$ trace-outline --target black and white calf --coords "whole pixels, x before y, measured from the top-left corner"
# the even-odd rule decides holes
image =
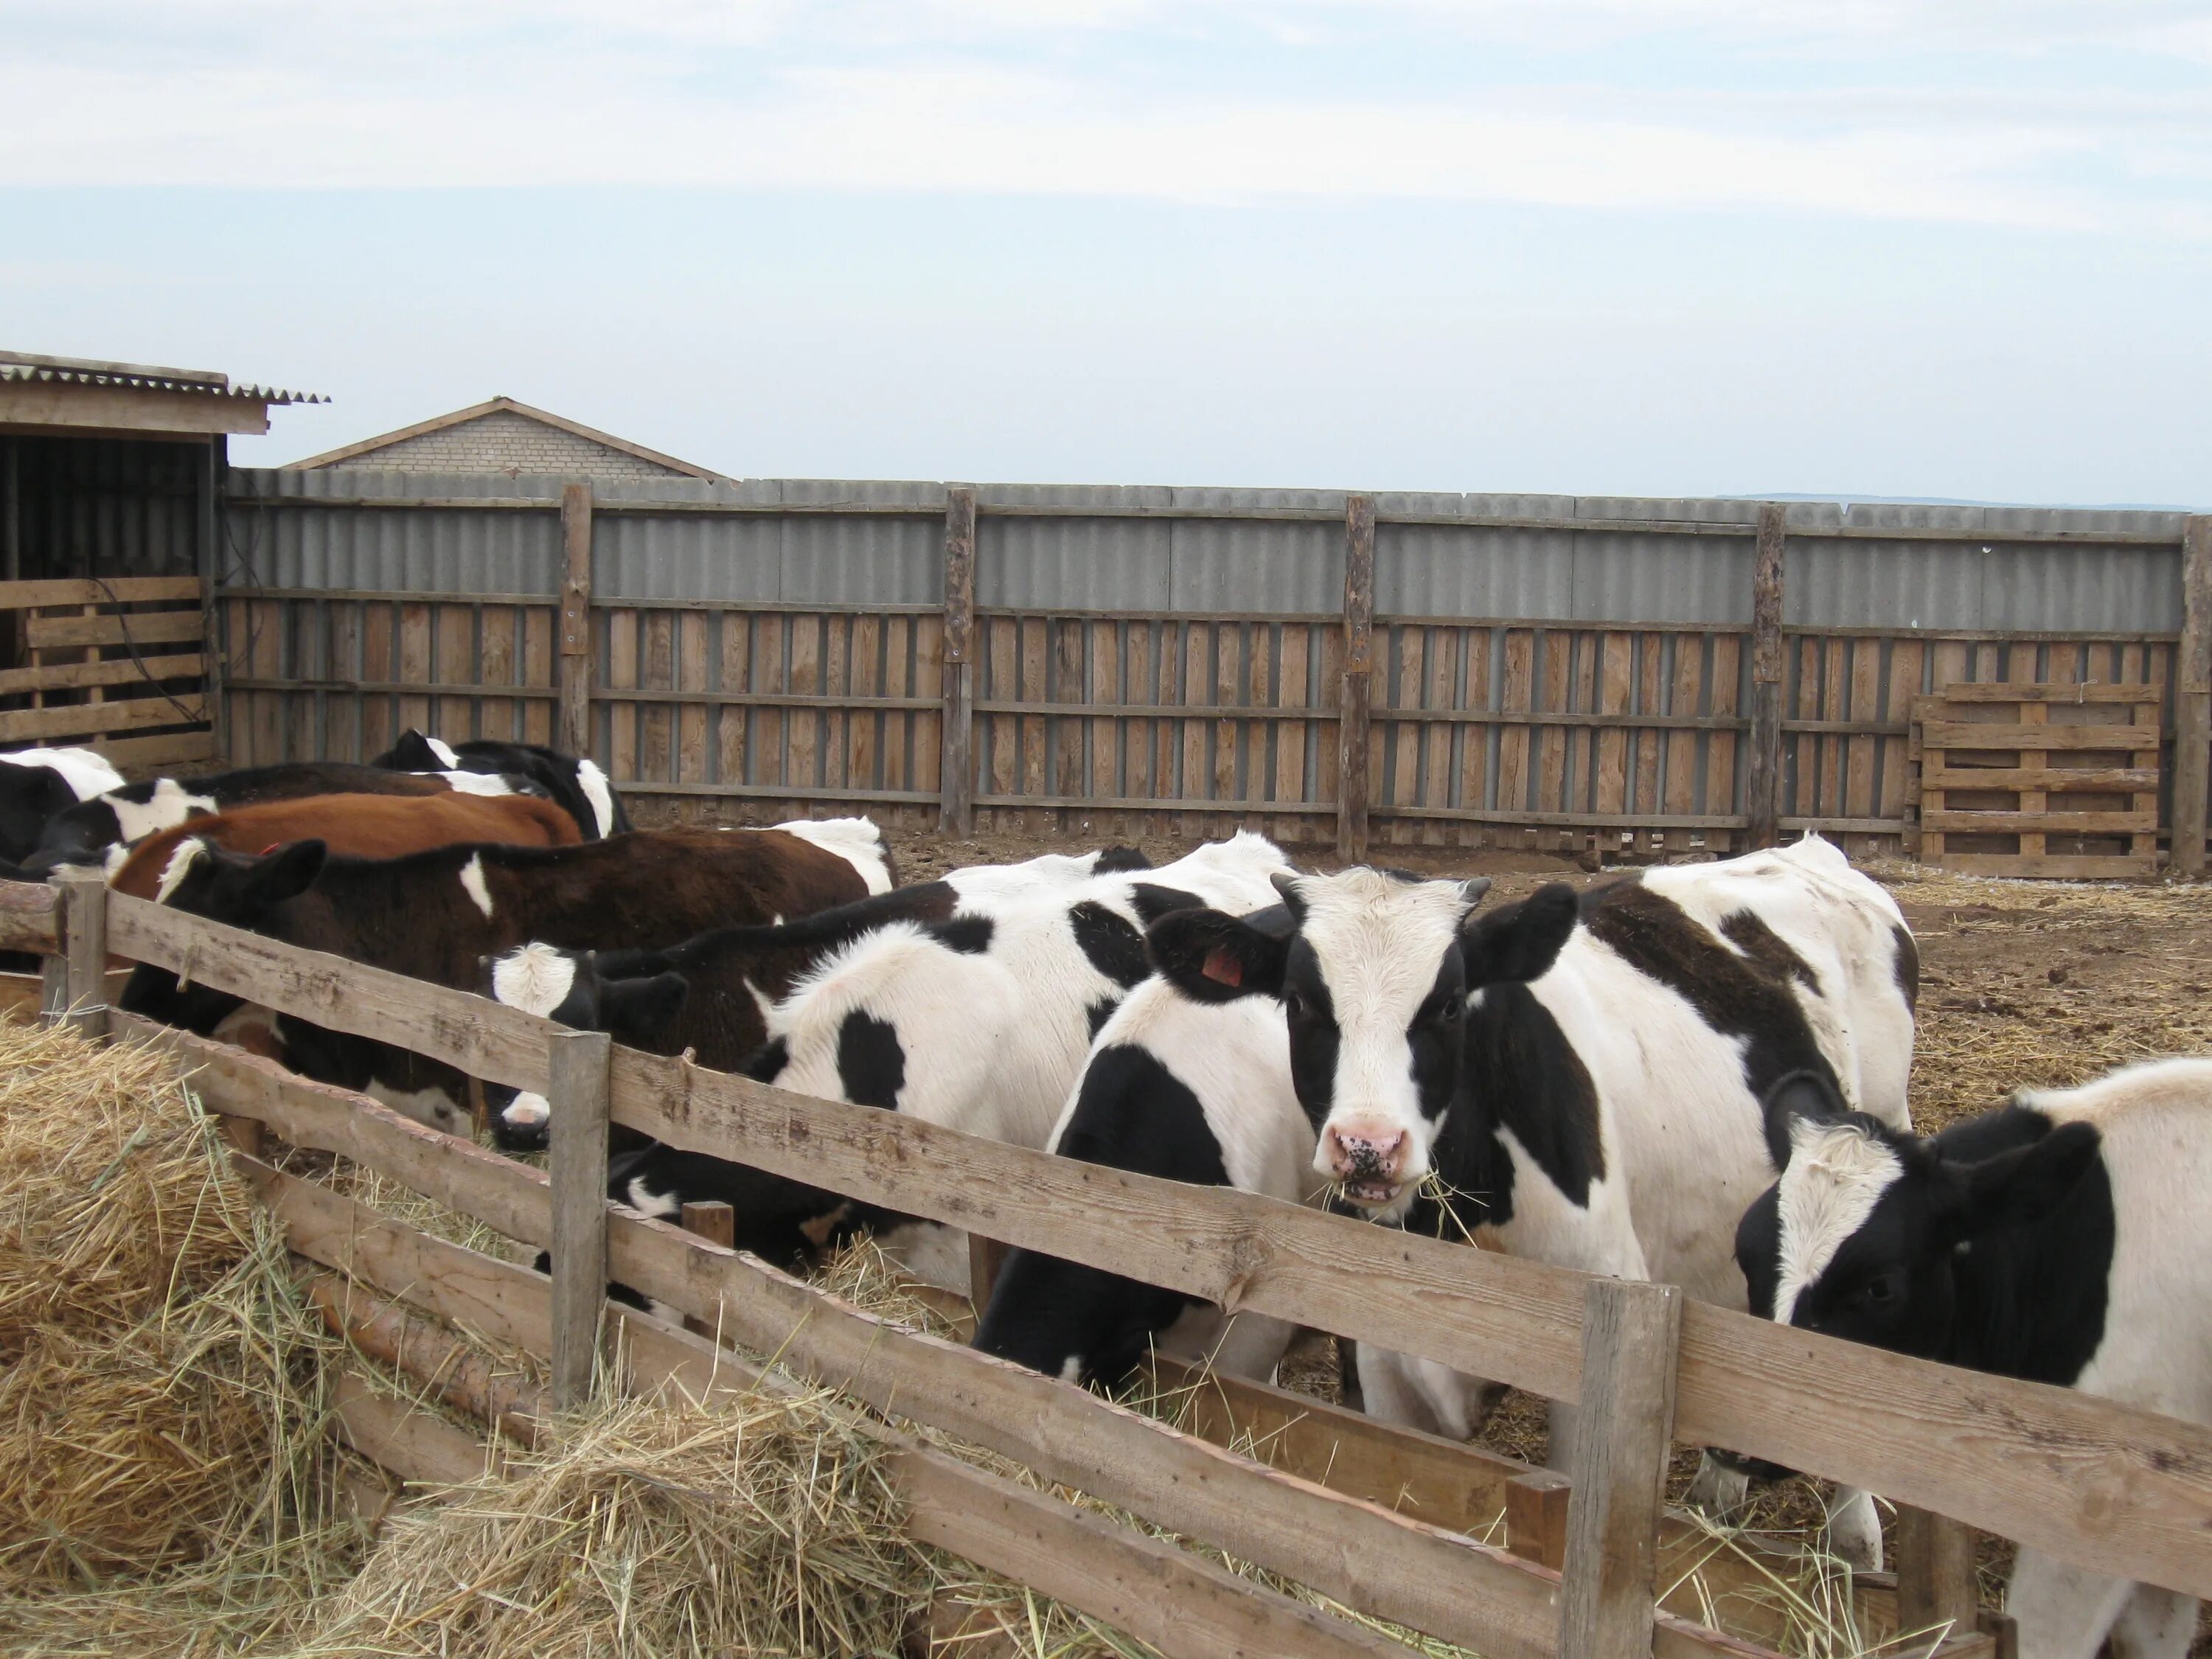
[[[1293,1083],[1317,1130],[1316,1170],[1370,1217],[1456,1239],[1476,1236],[1510,1253],[1610,1276],[1666,1280],[1722,1306],[1745,1304],[1731,1248],[1741,1207],[1774,1178],[1788,1146],[1762,1104],[1775,1083],[1796,1070],[1827,1076],[1855,1106],[1903,1127],[1917,956],[1893,902],[1826,842],[1811,836],[1790,848],[1707,865],[1651,869],[1578,895],[1558,884],[1516,902],[1479,912],[1480,884],[1405,881],[1364,868],[1281,884],[1300,927],[1286,943],[1220,916],[1182,920],[1154,949],[1163,968],[1194,997],[1278,996],[1286,1011]],[[1358,1369],[1369,1410],[1392,1420],[1463,1437],[1477,1427],[1491,1392],[1487,1382],[1360,1344]],[[1837,1546],[1863,1561],[1880,1548],[1870,1505],[1856,1504],[1838,1528]]]
[[[1780,1178],[1743,1217],[1736,1247],[1754,1311],[1801,1328],[1953,1364],[2062,1386],[2192,1421],[2212,1422],[2212,1229],[2204,1199],[2212,1188],[2212,1060],[2181,1058],[2130,1066],[2076,1089],[2021,1091],[2009,1105],[1924,1139],[1858,1113],[1816,1084],[1785,1091],[1790,1157]],[[2022,1547],[2006,1608],[2019,1621],[2021,1659],[2092,1659],[2109,1635],[2129,1659],[2183,1659],[2196,1630],[2195,1599],[2081,1570]]]
[[[1262,998],[1220,1002],[1194,1000],[1158,975],[1139,984],[1100,1029],[1077,1085],[1046,1145],[1057,1155],[1191,1184],[1229,1186],[1298,1203],[1316,1195],[1322,1183],[1311,1169],[1315,1137],[1291,1086],[1284,1024],[1276,1006]],[[975,1347],[1069,1381],[1119,1382],[1150,1348],[1210,1362],[1229,1375],[1269,1377],[1295,1333],[1287,1322],[1246,1311],[1226,1320],[1211,1304],[1036,1251],[1010,1251],[974,1338]],[[1291,921],[1279,905],[1246,918],[1252,927],[1287,934]],[[1154,937],[1177,926],[1179,915],[1156,924]]]
[[[950,878],[935,896],[908,888],[848,908],[855,915],[927,903],[927,917],[899,918],[854,934],[835,915],[817,918],[793,931],[811,938],[834,934],[780,997],[765,994],[759,974],[774,940],[729,933],[710,947],[715,991],[704,997],[697,982],[686,1012],[655,1045],[668,1052],[701,1019],[729,1030],[757,1018],[763,1044],[742,1066],[758,1079],[813,1097],[874,1105],[1012,1144],[1041,1147],[1067,1100],[1095,1034],[1132,988],[1148,975],[1142,928],[1169,910],[1211,904],[1250,910],[1273,898],[1270,878],[1288,867],[1266,838],[1244,832],[1155,871],[1121,871],[1071,880],[1058,866],[1030,872],[1031,879],[975,883],[963,895]],[[966,1238],[929,1222],[885,1232],[885,1251],[914,1273],[952,1288],[966,1285]],[[696,1177],[702,1165],[671,1156],[666,1165],[643,1160],[616,1197],[657,1212],[717,1194],[679,1185],[679,1172]],[[675,953],[661,952],[638,964],[660,971]]]
[[[0,754],[0,861],[20,866],[37,848],[48,823],[64,811],[124,785],[123,778],[105,758],[84,748],[36,748]]]
[[[633,827],[604,771],[590,758],[568,756],[545,745],[485,739],[451,744],[411,728],[390,749],[369,763],[376,768],[403,772],[456,772],[526,777],[573,816],[585,840],[602,839]]]

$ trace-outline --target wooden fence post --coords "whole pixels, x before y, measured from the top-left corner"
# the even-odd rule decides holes
[[[974,487],[957,484],[948,487],[944,556],[943,714],[940,766],[940,829],[965,836],[972,830],[974,782],[972,742],[974,688],[974,629],[976,507]]]
[[[1747,843],[1752,849],[1773,846],[1778,842],[1782,763],[1782,689],[1784,676],[1782,622],[1784,574],[1785,508],[1782,503],[1763,503],[1759,514],[1753,599],[1751,717],[1747,783]]]
[[[1586,1287],[1580,1398],[1575,1413],[1569,1467],[1572,1483],[1562,1577],[1559,1652],[1580,1659],[1648,1659],[1652,1652],[1658,1532],[1671,1443],[1682,1300],[1679,1286],[1598,1279]]]
[[[217,766],[227,765],[229,750],[229,723],[223,684],[223,659],[218,586],[223,573],[222,542],[226,529],[227,438],[220,434],[210,437],[200,471],[199,534],[202,544],[203,693]]]
[[[1355,494],[1346,501],[1346,557],[1343,608],[1344,646],[1340,725],[1340,763],[1337,854],[1342,861],[1358,862],[1367,852],[1370,713],[1371,703],[1375,508],[1372,496]]]
[[[88,1038],[105,1035],[109,1026],[106,988],[107,887],[104,873],[97,871],[64,868],[49,878],[59,894],[62,931],[61,983],[59,1004],[45,1013],[49,1020],[64,1020]],[[52,996],[53,975],[45,975],[44,996]]]
[[[969,1300],[977,1320],[981,1320],[988,1305],[992,1291],[1008,1252],[1006,1245],[971,1231],[969,1235],[969,1247],[970,1280]]]
[[[556,1405],[563,1410],[579,1408],[589,1400],[606,1290],[608,1077],[611,1039],[604,1032],[560,1031],[548,1037],[551,1221],[551,1323],[552,1380]]]
[[[1909,1637],[1948,1624],[1953,1637],[1975,1632],[1979,1612],[1976,1567],[1978,1535],[1974,1528],[1944,1516],[1901,1504],[1898,1507],[1895,1543],[1899,1633]]]
[[[1513,1554],[1553,1570],[1561,1570],[1565,1564],[1569,1512],[1571,1507],[1571,1483],[1566,1476],[1552,1469],[1537,1468],[1504,1481],[1506,1547]]]
[[[2183,544],[2185,622],[2177,658],[2173,785],[2169,865],[2179,873],[2200,878],[2206,869],[2208,770],[2212,770],[2212,515],[2199,514],[2186,520]]]
[[[717,1200],[683,1203],[679,1215],[679,1224],[684,1231],[727,1249],[734,1249],[734,1209],[729,1203]],[[719,1334],[712,1322],[694,1316],[685,1316],[684,1328],[695,1334],[712,1338]]]
[[[566,553],[565,571],[561,593],[557,747],[571,756],[587,756],[591,751],[590,713],[591,687],[594,672],[591,612],[592,591],[592,495],[589,483],[575,483],[564,486],[561,508]]]

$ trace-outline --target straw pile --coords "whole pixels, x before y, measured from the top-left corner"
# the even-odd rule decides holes
[[[29,1635],[49,1650],[110,1646],[116,1631],[173,1635],[173,1593],[217,1620],[258,1620],[273,1559],[297,1579],[288,1553],[328,1528],[319,1361],[329,1343],[292,1296],[283,1249],[250,1197],[215,1155],[213,1130],[162,1057],[142,1048],[89,1044],[65,1029],[0,1024],[0,1634]]]
[[[927,1598],[929,1575],[920,1552],[908,1541],[880,1447],[830,1395],[761,1393],[703,1409],[678,1401],[606,1404],[596,1413],[554,1422],[541,1449],[513,1455],[503,1471],[457,1492],[451,1502],[406,1513],[297,1652],[301,1656],[469,1654],[488,1659],[553,1659],[553,1656],[892,1655]]]

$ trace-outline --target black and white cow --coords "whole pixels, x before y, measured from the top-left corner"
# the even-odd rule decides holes
[[[769,1000],[749,977],[732,988],[725,957],[720,1016],[734,1020],[738,990],[757,1001],[765,1044],[742,1068],[758,1079],[817,1097],[872,1104],[1012,1144],[1042,1146],[1068,1097],[1095,1033],[1132,988],[1148,975],[1142,928],[1167,910],[1206,905],[1258,908],[1273,896],[1269,878],[1288,867],[1266,838],[1245,831],[1154,871],[1115,872],[1067,882],[1060,868],[1039,872],[1036,885],[999,880],[969,884],[947,921],[899,921],[833,945],[780,1000]],[[966,1285],[966,1238],[933,1223],[913,1223],[880,1234],[887,1255],[918,1276],[955,1288]],[[708,1165],[672,1152],[664,1161],[640,1160],[616,1198],[657,1215],[720,1194],[712,1188],[681,1185]],[[681,1019],[660,1046],[683,1040]]]
[[[119,865],[121,853],[131,844],[198,817],[210,816],[240,806],[341,793],[426,794],[454,792],[488,796],[543,793],[527,778],[456,771],[408,774],[350,763],[313,762],[243,769],[190,779],[161,778],[118,786],[65,809],[46,823],[35,851],[23,860],[26,868],[42,874],[65,865]]]
[[[2130,1066],[2075,1089],[2020,1091],[2009,1105],[1921,1140],[1875,1117],[1850,1113],[1821,1079],[1780,1091],[1790,1149],[1786,1169],[1741,1219],[1736,1249],[1755,1312],[1813,1331],[1961,1366],[2065,1387],[2195,1422],[2212,1423],[2212,1231],[2204,1198],[2212,1188],[2212,1059],[2172,1059]],[[2183,1659],[2197,1628],[2196,1599],[2080,1569],[2021,1547],[2006,1606],[2019,1623],[2021,1659],[2093,1659],[2109,1634],[2126,1659]]]
[[[488,963],[484,988],[496,1000],[578,1029],[605,1030],[595,1012],[625,979],[674,974],[691,988],[680,1012],[648,1041],[635,1041],[614,1030],[617,1042],[665,1054],[688,1053],[706,1069],[748,1069],[769,1044],[769,1017],[836,952],[900,923],[920,929],[945,950],[972,956],[993,939],[993,917],[1043,898],[1064,896],[1103,866],[1110,872],[1148,870],[1140,854],[1115,848],[1079,855],[1049,854],[1019,864],[957,869],[939,881],[882,891],[869,869],[870,896],[780,925],[717,928],[664,949],[578,952],[534,942]],[[534,1151],[545,1144],[547,1110],[543,1097],[487,1084],[485,1092],[498,1142],[508,1151]],[[1098,942],[1114,918],[1092,919],[1086,913],[1073,919],[1084,935]],[[1142,949],[1134,928],[1126,928],[1120,956],[1134,958]],[[949,982],[963,977],[960,964],[947,964]],[[781,826],[797,834],[804,825]]]
[[[1611,1276],[1672,1281],[1701,1299],[1741,1308],[1745,1292],[1730,1249],[1741,1206],[1775,1177],[1788,1148],[1762,1103],[1781,1077],[1807,1070],[1831,1078],[1853,1105],[1904,1127],[1917,954],[1894,902],[1826,842],[1809,836],[1791,848],[1700,866],[1654,868],[1577,895],[1559,884],[1486,912],[1460,883],[1404,881],[1364,868],[1281,884],[1300,927],[1287,943],[1223,917],[1180,921],[1160,965],[1194,996],[1275,995],[1286,1009],[1294,1086],[1317,1128],[1316,1170],[1370,1217],[1456,1239],[1477,1236],[1510,1253]],[[1488,1382],[1361,1343],[1358,1373],[1369,1410],[1389,1419],[1464,1438],[1476,1428],[1492,1394]],[[1870,1504],[1854,1499],[1834,1529],[1838,1550],[1869,1563],[1881,1547]]]
[[[411,728],[392,747],[369,763],[377,768],[404,772],[462,771],[488,775],[518,775],[529,778],[574,817],[585,840],[599,839],[630,830],[633,826],[604,771],[590,758],[568,756],[545,745],[488,739],[451,744]]]
[[[1158,974],[1139,984],[1100,1029],[1075,1089],[1046,1144],[1060,1156],[1194,1185],[1229,1186],[1297,1203],[1315,1198],[1322,1185],[1311,1167],[1316,1137],[1292,1089],[1284,1022],[1274,1003],[1254,997],[1227,1002],[1194,1000]],[[1068,1381],[1119,1382],[1152,1348],[1210,1363],[1229,1375],[1270,1376],[1296,1331],[1285,1322],[1245,1311],[1226,1320],[1212,1304],[1082,1264],[1018,1248],[1007,1254],[973,1342],[979,1349]],[[1289,910],[1279,905],[1244,918],[1256,930],[1289,934]],[[1191,913],[1176,913],[1155,924],[1153,937],[1177,927]]]
[[[21,866],[36,849],[49,822],[70,808],[123,786],[124,779],[105,758],[85,748],[36,748],[0,754],[0,861]]]

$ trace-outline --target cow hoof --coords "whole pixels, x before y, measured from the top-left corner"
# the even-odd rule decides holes
[[[1708,1452],[1702,1455],[1699,1468],[1686,1494],[1688,1503],[1722,1524],[1729,1523],[1742,1513],[1747,1504],[1750,1484],[1748,1474],[1742,1469],[1722,1462]]]
[[[1872,1497],[1866,1492],[1845,1491],[1837,1493],[1826,1522],[1828,1552],[1856,1572],[1881,1571],[1884,1565],[1884,1547],[1879,1516]]]

